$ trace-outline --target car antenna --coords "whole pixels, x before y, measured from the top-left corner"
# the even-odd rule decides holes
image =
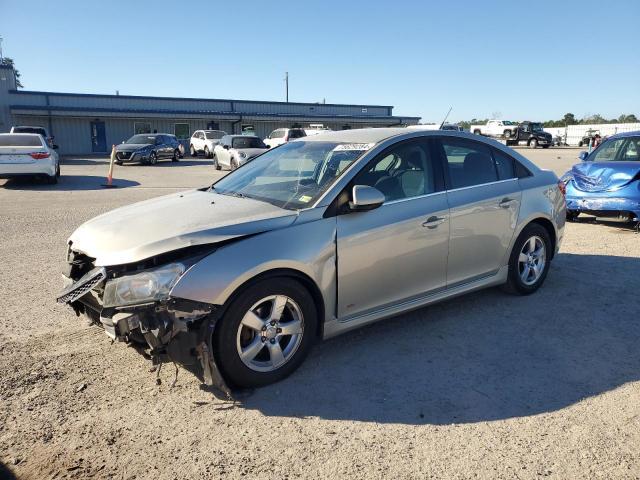
[[[449,115],[452,110],[452,107],[450,107],[450,108],[442,122],[439,128],[441,131]]]

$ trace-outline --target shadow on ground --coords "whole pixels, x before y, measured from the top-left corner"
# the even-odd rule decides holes
[[[397,317],[318,345],[299,371],[283,382],[257,390],[241,403],[244,408],[257,410],[268,416],[296,416],[369,422],[415,424],[443,424],[482,422],[551,412],[640,379],[640,333],[638,292],[640,288],[640,258],[561,254],[556,257],[544,287],[535,294],[524,297],[509,296],[496,289],[485,290]],[[622,314],[614,318],[608,315],[608,307],[614,303]]]
[[[16,476],[9,467],[4,464],[0,461],[0,480],[17,480]]]
[[[4,185],[4,189],[15,190],[38,191],[73,191],[102,190],[107,180],[105,176],[67,175],[63,175],[58,179],[58,183],[54,185],[47,184],[45,180],[34,178],[17,178],[8,180]],[[115,178],[112,184],[119,188],[137,187],[140,183],[136,181]]]

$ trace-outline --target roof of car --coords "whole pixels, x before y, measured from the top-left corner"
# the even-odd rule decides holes
[[[640,130],[635,130],[637,131],[624,132],[613,135],[608,137],[609,139],[614,138],[624,138],[634,136],[640,136]]]
[[[232,134],[230,135],[226,135],[226,136],[234,138],[261,138],[255,135],[248,135],[236,134]]]
[[[301,139],[296,139],[296,141],[326,141],[341,142],[364,143],[377,143],[388,138],[404,134],[415,133],[415,130],[410,130],[403,127],[399,128],[370,128],[346,130],[324,132],[318,135],[304,137]]]

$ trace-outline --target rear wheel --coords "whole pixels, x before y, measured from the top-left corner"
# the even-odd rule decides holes
[[[204,151],[205,158],[211,158],[211,156],[208,146],[205,146]]]
[[[46,179],[47,184],[52,185],[57,184],[58,182],[58,176],[59,175],[55,174],[51,176],[47,176]]]
[[[212,342],[213,350],[218,364],[226,380],[235,386],[248,388],[266,385],[283,379],[297,369],[311,349],[315,336],[317,321],[317,314],[313,298],[304,286],[294,279],[284,277],[263,280],[247,288],[230,305],[213,335]]]
[[[504,137],[507,138],[511,137],[511,130],[505,130],[504,133]]]
[[[235,158],[232,158],[230,164],[230,168],[232,171],[238,168],[237,162]]]
[[[481,133],[481,131],[477,129],[472,132],[476,135],[480,135]]]
[[[504,288],[510,293],[525,295],[535,292],[542,285],[547,275],[552,255],[550,235],[545,228],[538,224],[532,223],[525,227],[516,240],[510,256],[508,278]]]
[[[213,163],[216,170],[221,170],[221,167],[218,162],[217,156],[214,153],[213,158]]]

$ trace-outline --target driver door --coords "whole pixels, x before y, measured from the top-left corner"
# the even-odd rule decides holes
[[[386,150],[368,164],[355,178],[349,188],[349,196],[352,185],[367,185],[375,187],[385,195],[385,203],[373,211],[349,212],[337,216],[338,308],[338,320],[345,321],[445,288],[449,237],[449,211],[441,166],[436,156],[431,154],[429,141],[425,139],[400,142]]]

